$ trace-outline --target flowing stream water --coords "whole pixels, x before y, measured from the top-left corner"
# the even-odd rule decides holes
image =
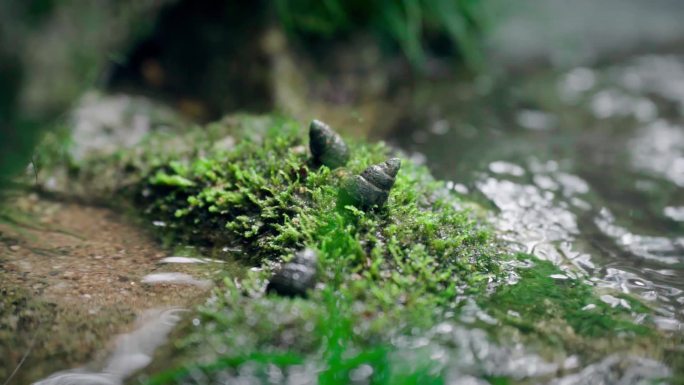
[[[579,67],[566,72],[535,77],[512,85],[494,87],[485,80],[470,88],[446,84],[427,84],[416,89],[414,118],[406,122],[406,135],[398,135],[400,147],[413,151],[417,159],[425,161],[439,178],[448,180],[450,188],[459,193],[473,195],[496,210],[491,222],[515,250],[532,253],[562,266],[574,266],[598,287],[608,287],[636,295],[656,309],[655,321],[660,329],[682,332],[684,317],[684,56],[668,56],[642,56],[618,64],[595,69]],[[612,296],[606,294],[600,298],[612,306],[630,306]]]

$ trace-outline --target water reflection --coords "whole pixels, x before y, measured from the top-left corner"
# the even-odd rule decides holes
[[[684,187],[684,126],[673,124],[663,119],[658,119],[638,129],[630,143],[630,151],[632,166],[637,169],[656,174],[680,187]],[[684,95],[682,101],[684,104]]]
[[[158,273],[152,273],[147,275],[142,278],[141,283],[148,284],[180,284],[191,285],[206,289],[210,288],[213,283],[209,280],[205,280],[197,279],[188,274],[175,272],[162,272]]]
[[[626,254],[647,260],[652,265],[656,264],[667,265],[681,264],[684,253],[684,237],[673,238],[660,236],[651,236],[635,234],[625,228],[615,224],[615,219],[608,209],[602,207],[595,219],[596,225],[604,234],[613,239],[614,243],[622,249]]]
[[[684,318],[684,171],[684,58],[671,56],[647,56],[619,65],[599,69],[577,68],[555,77],[539,79],[531,86],[505,94],[515,101],[498,102],[492,95],[454,103],[456,91],[445,85],[430,85],[420,93],[424,105],[416,106],[417,125],[430,127],[435,121],[452,128],[446,134],[430,135],[429,128],[420,142],[410,141],[406,134],[398,145],[426,155],[427,163],[439,177],[451,180],[448,187],[458,193],[480,198],[496,210],[491,220],[513,249],[533,253],[558,265],[585,274],[585,279],[600,289],[634,294],[654,308],[653,322],[665,331],[682,331]],[[603,379],[605,383],[638,383],[638,375],[659,377],[667,369],[652,361],[615,355],[590,365],[571,375],[555,380],[553,384],[578,384]],[[623,300],[607,293],[600,298],[612,306],[630,306]],[[623,366],[627,361],[637,369],[622,371],[619,377],[606,368]]]
[[[121,385],[125,379],[135,372],[145,367],[151,362],[154,351],[166,341],[168,335],[181,318],[180,314],[187,310],[180,308],[171,308],[169,309],[158,309],[146,311],[139,320],[136,329],[129,333],[119,335],[116,339],[115,348],[103,364],[92,363],[89,367],[58,372],[43,380],[39,381],[34,385]]]
[[[552,381],[549,385],[569,385],[592,384],[638,384],[659,383],[658,379],[665,378],[671,374],[669,370],[661,364],[653,360],[631,356],[626,356],[612,355],[596,363],[586,367],[578,373],[571,374]]]

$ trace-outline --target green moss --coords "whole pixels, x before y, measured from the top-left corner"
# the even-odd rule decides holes
[[[182,366],[156,374],[147,384],[194,383],[191,379],[199,374],[214,379],[237,374],[242,365],[250,365],[255,376],[266,382],[268,365],[274,365],[285,371],[290,367],[309,364],[307,375],[315,378],[320,385],[348,384],[351,373],[362,365],[369,365],[373,370],[370,383],[392,385],[443,384],[443,369],[429,358],[429,350],[407,357],[397,357],[396,350],[386,339],[390,325],[364,325],[373,311],[371,307],[353,309],[345,294],[329,287],[313,294],[313,298],[289,300],[273,297],[263,297],[258,289],[260,280],[257,273],[241,281],[239,286],[231,281],[226,281],[226,286],[214,300],[202,308],[201,326],[190,331],[189,336],[183,339],[181,350],[185,352],[191,351],[194,358],[181,360]],[[216,352],[226,350],[221,355]]]
[[[347,169],[333,171],[325,167],[317,168],[312,165],[306,147],[306,132],[291,121],[279,121],[266,128],[262,134],[239,138],[239,143],[233,151],[213,153],[185,162],[169,162],[151,171],[142,188],[146,192],[145,209],[151,219],[167,221],[176,234],[189,241],[216,247],[229,245],[242,247],[250,263],[260,263],[264,260],[273,260],[307,246],[320,250],[325,264],[341,269],[342,273],[361,273],[374,280],[386,273],[396,285],[407,286],[406,277],[422,276],[418,283],[426,291],[453,293],[454,286],[469,284],[497,273],[497,265],[492,263],[493,250],[489,233],[476,225],[467,212],[454,209],[458,198],[447,193],[442,184],[431,179],[425,168],[405,162],[386,208],[367,213],[350,206],[341,206],[338,199],[339,183],[344,174],[360,172],[370,164],[381,162],[392,155],[385,145],[352,144],[353,157]]]
[[[352,159],[344,169],[331,170],[311,164],[305,130],[295,122],[280,118],[239,116],[176,136],[153,134],[139,147],[101,159],[90,159],[76,167],[74,178],[87,185],[97,184],[102,176],[109,176],[111,193],[134,200],[147,220],[165,222],[158,229],[162,238],[174,245],[193,244],[215,258],[228,258],[242,268],[226,270],[226,278],[199,312],[199,326],[186,325],[175,345],[174,358],[150,369],[153,383],[182,383],[198,371],[211,378],[235,372],[247,362],[265,368],[271,365],[288,367],[299,361],[316,367],[315,374],[321,384],[347,383],[350,373],[363,362],[373,367],[373,384],[441,383],[445,369],[430,359],[430,349],[403,352],[391,343],[395,337],[422,336],[449,314],[455,323],[466,299],[472,299],[495,319],[496,325],[478,325],[506,345],[513,331],[522,332],[526,344],[542,351],[549,349],[596,359],[612,349],[615,343],[649,345],[643,350],[652,353],[661,336],[649,326],[634,324],[632,313],[649,313],[649,309],[626,296],[632,311],[607,307],[588,284],[574,279],[557,280],[550,276],[562,272],[555,266],[526,255],[510,256],[502,252],[489,228],[479,225],[467,208],[473,205],[450,193],[441,182],[434,180],[426,168],[404,159],[387,205],[367,212],[340,203],[339,187],[343,178],[397,154],[383,144],[370,144],[349,140]],[[265,286],[277,262],[287,260],[304,246],[317,250],[320,258],[319,284],[306,300],[265,295]],[[521,280],[513,286],[504,281],[521,259],[532,261],[532,267],[515,268]],[[234,147],[222,148],[216,143],[237,143]],[[597,305],[592,311],[584,308],[589,304]],[[496,381],[507,383],[508,379],[496,377]]]
[[[165,228],[174,238],[220,250],[226,246],[242,250],[235,257],[247,265],[258,265],[287,258],[300,248],[311,247],[319,252],[321,287],[306,300],[292,300],[263,295],[264,285],[271,270],[250,271],[239,281],[227,280],[214,299],[202,309],[202,328],[191,331],[180,349],[204,357],[213,357],[202,370],[211,371],[215,362],[232,363],[262,354],[278,357],[290,352],[327,366],[318,378],[322,384],[346,383],[350,369],[370,360],[380,383],[424,383],[430,372],[435,381],[441,377],[427,369],[414,368],[413,373],[405,373],[404,366],[387,363],[392,353],[387,336],[432,326],[439,318],[439,312],[456,303],[458,294],[482,292],[488,281],[497,280],[501,273],[491,232],[477,225],[466,210],[459,209],[462,202],[431,177],[427,169],[405,160],[386,207],[367,212],[340,203],[339,186],[343,177],[396,154],[383,144],[372,145],[350,141],[352,159],[346,169],[332,170],[312,165],[307,149],[306,131],[291,121],[277,120],[260,130],[234,131],[239,143],[232,151],[206,152],[202,157],[165,163],[151,169],[139,189],[143,207],[149,218],[167,223]],[[216,354],[216,346],[231,346],[229,354]]]
[[[150,183],[154,185],[170,186],[183,187],[190,187],[195,186],[193,182],[182,176],[178,175],[168,175],[162,171],[158,171],[150,180]]]
[[[499,288],[495,294],[481,300],[482,304],[485,308],[490,309],[502,319],[526,331],[536,330],[536,323],[559,318],[568,324],[578,336],[591,338],[627,334],[646,335],[653,332],[652,328],[634,323],[629,317],[629,312],[622,307],[612,307],[597,298],[592,287],[583,281],[571,278],[557,279],[552,276],[564,274],[558,267],[547,261],[542,261],[532,256],[522,254],[517,256],[519,260],[533,263],[532,267],[518,269],[520,280],[516,285],[505,285]],[[630,301],[632,310],[642,313],[648,313],[648,308],[633,299],[623,296]],[[521,315],[517,317],[509,316],[507,311],[513,311]]]
[[[190,371],[200,371],[210,376],[233,371],[247,361],[265,365],[290,359],[316,363],[323,368],[316,373],[320,384],[347,383],[351,371],[363,362],[372,366],[376,384],[442,383],[442,369],[429,359],[429,352],[411,354],[421,365],[407,365],[389,342],[393,336],[419,334],[441,321],[445,312],[458,312],[464,298],[471,297],[492,315],[503,325],[523,331],[536,343],[558,345],[574,354],[592,353],[592,338],[605,344],[629,336],[653,336],[651,327],[634,324],[628,311],[610,308],[598,299],[591,286],[575,279],[557,280],[550,276],[562,272],[555,266],[526,255],[513,257],[500,253],[489,230],[477,224],[462,202],[431,177],[427,169],[404,160],[387,206],[367,212],[340,203],[339,188],[342,178],[395,155],[386,145],[351,142],[352,159],[345,169],[332,170],[312,165],[307,149],[306,131],[292,121],[276,119],[267,124],[231,123],[239,129],[225,129],[237,138],[238,145],[230,151],[199,150],[200,156],[175,158],[148,169],[137,190],[143,198],[140,202],[149,218],[167,223],[163,230],[176,241],[203,245],[217,251],[229,245],[239,263],[263,267],[226,280],[208,303],[201,308],[200,327],[188,327],[178,347],[180,355],[177,368],[155,377],[152,383],[182,382]],[[272,269],[271,261],[287,260],[297,250],[307,246],[317,250],[320,257],[320,285],[306,300],[264,295],[264,288]],[[533,267],[515,269],[521,280],[515,285],[505,285],[503,277],[511,272],[511,259],[533,261]],[[633,311],[648,312],[647,308],[630,299]],[[550,329],[542,326],[547,322],[557,322],[562,328]],[[592,310],[582,310],[591,303],[597,306]],[[519,317],[510,316],[509,309],[519,313]],[[567,325],[573,332],[560,332]]]

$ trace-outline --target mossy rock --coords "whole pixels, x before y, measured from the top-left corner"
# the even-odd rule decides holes
[[[432,349],[403,348],[397,341],[412,339],[432,341],[436,325],[447,322],[470,329],[486,331],[489,339],[505,346],[521,343],[562,371],[560,362],[574,355],[586,364],[616,350],[661,360],[673,342],[641,317],[650,313],[650,308],[625,295],[629,308],[612,308],[601,302],[593,287],[577,272],[569,275],[550,263],[528,255],[510,255],[489,228],[478,219],[479,206],[449,190],[426,170],[385,145],[348,140],[351,157],[346,167],[335,170],[314,164],[307,148],[307,130],[297,122],[277,117],[235,116],[179,136],[152,134],[140,147],[99,159],[92,158],[73,166],[72,179],[87,186],[100,175],[125,175],[106,190],[130,200],[147,221],[163,224],[158,233],[169,245],[195,244],[214,258],[228,258],[245,266],[243,270],[226,272],[226,278],[206,304],[200,308],[195,326],[188,324],[179,335],[172,357],[151,366],[152,383],[193,383],[198,372],[208,381],[238,375],[239,369],[248,364],[263,369],[274,365],[283,369],[312,366],[320,384],[348,383],[351,375],[364,364],[372,368],[369,381],[378,384],[443,383],[450,366],[431,359]],[[340,203],[341,180],[396,155],[404,159],[385,206],[366,211]],[[319,254],[319,284],[304,298],[285,298],[266,293],[267,280],[279,262],[287,262],[296,251],[308,246]],[[474,375],[504,383],[517,383],[519,374],[494,372],[486,367],[473,369]],[[474,305],[483,316],[467,324],[461,316]],[[215,146],[228,136],[234,139],[235,146]],[[458,355],[460,341],[451,341],[454,357]],[[520,278],[515,285],[506,282],[513,273]]]

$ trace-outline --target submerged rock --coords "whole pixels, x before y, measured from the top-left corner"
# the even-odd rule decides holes
[[[310,143],[310,149],[315,161],[331,168],[337,168],[345,165],[349,159],[349,151],[347,146],[343,139],[333,130],[326,124],[317,120],[313,120],[310,125],[309,135]]]
[[[360,175],[356,175],[346,180],[343,187],[343,198],[358,207],[366,209],[375,206],[382,206],[387,201],[391,189],[394,184],[396,176],[401,166],[401,162],[399,158],[392,158],[384,162],[371,166],[365,169]]]
[[[267,293],[274,292],[282,296],[293,297],[299,296],[306,297],[306,291],[313,288],[316,282],[317,264],[317,256],[314,250],[307,248],[296,253],[293,260],[283,265],[281,269],[274,274],[267,287]]]

